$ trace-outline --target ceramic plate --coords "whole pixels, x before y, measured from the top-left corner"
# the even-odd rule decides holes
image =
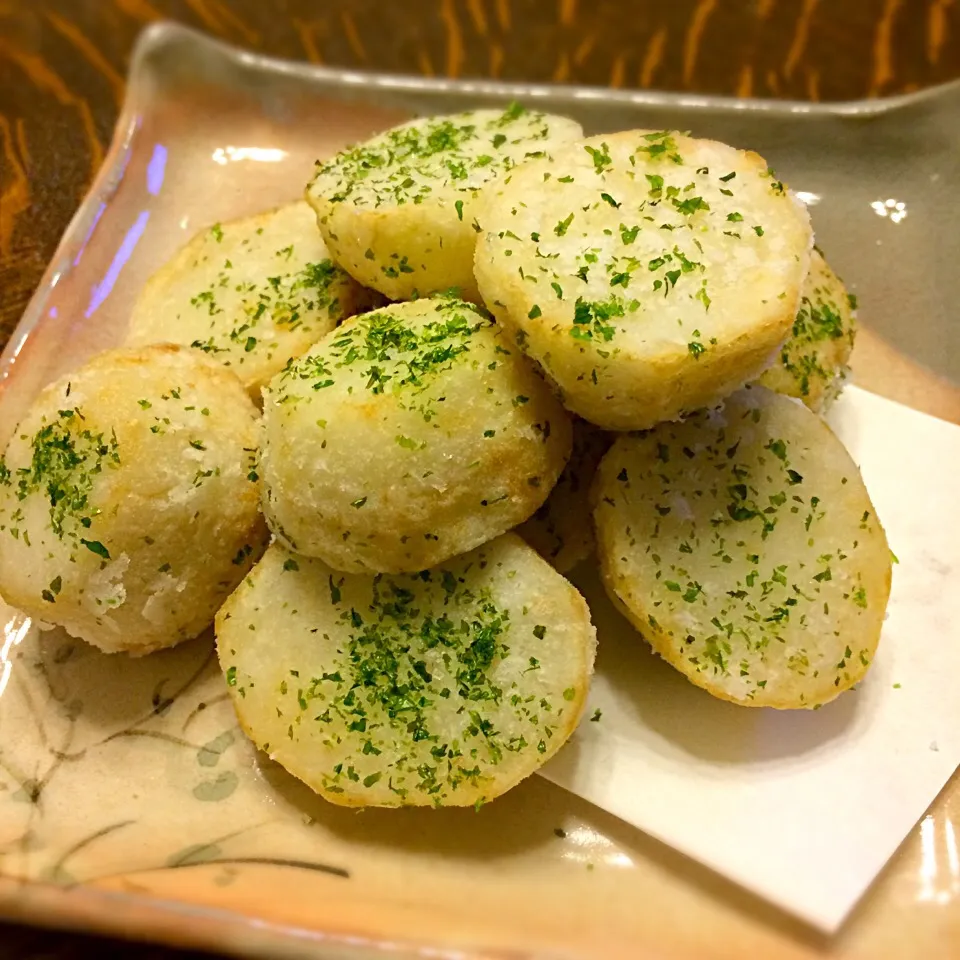
[[[238,731],[208,637],[139,661],[104,656],[58,631],[37,632],[7,608],[0,612],[0,909],[7,916],[250,954],[333,957],[545,958],[902,956],[905,941],[918,956],[946,958],[960,937],[960,783],[953,782],[837,937],[825,940],[633,829],[535,776],[480,812],[456,810],[350,811],[325,804],[251,747]],[[40,387],[121,338],[129,309],[142,283],[194,230],[298,196],[316,158],[416,113],[445,112],[515,99],[578,118],[590,133],[623,128],[676,126],[759,150],[812,207],[818,240],[858,295],[867,324],[854,363],[861,385],[960,422],[960,325],[952,322],[960,235],[945,213],[960,189],[960,85],[892,101],[826,107],[579,89],[439,81],[333,71],[270,60],[234,50],[180,27],[161,25],[146,32],[136,51],[127,98],[105,167],[72,224],[0,364],[0,446]]]

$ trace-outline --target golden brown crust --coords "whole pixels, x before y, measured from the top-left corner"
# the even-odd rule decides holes
[[[478,242],[474,269],[486,304],[557,385],[567,408],[593,423],[611,430],[644,429],[716,401],[759,374],[770,363],[792,324],[812,241],[807,213],[772,176],[762,158],[718,143],[662,132],[628,131],[594,138],[557,150],[553,162],[524,164],[487,194],[481,219],[485,229]]]
[[[242,727],[257,745],[323,797],[341,806],[464,806],[485,803],[506,792],[552,757],[577,727],[585,705],[595,653],[595,635],[587,606],[580,594],[516,536],[509,534],[424,574],[391,576],[341,575],[319,561],[297,556],[275,543],[217,615],[218,656]]]
[[[583,134],[579,125],[570,120],[526,110],[516,105],[504,110],[483,110],[415,120],[379,135],[321,164],[305,195],[315,210],[320,230],[335,259],[360,282],[397,301],[455,288],[464,299],[480,302],[473,271],[473,253],[479,226],[476,220],[480,199],[489,184],[529,156],[541,156],[558,144],[572,141]]]
[[[814,412],[824,412],[839,394],[847,377],[848,364],[856,336],[855,301],[847,292],[841,280],[825,261],[821,253],[815,249],[812,254],[810,268],[803,287],[801,303],[789,338],[780,350],[776,362],[757,380],[761,385],[780,393],[800,399]]]
[[[573,422],[573,442],[571,455],[551,494],[539,509],[525,522],[516,528],[516,532],[559,572],[565,574],[594,553],[595,541],[590,503],[590,489],[600,460],[613,441],[612,437],[585,421],[578,418]]]
[[[717,697],[748,706],[816,707],[861,681],[875,655],[890,589],[891,563],[886,537],[854,463],[828,427],[799,403],[756,386],[732,396],[722,410],[700,414],[682,424],[662,424],[646,435],[620,438],[601,463],[593,493],[601,572],[609,594],[655,650],[692,681]]]
[[[488,318],[461,301],[437,298],[401,303],[348,321],[273,382],[264,397],[264,511],[276,535],[298,553],[319,557],[339,570],[395,572],[423,570],[489,540],[527,519],[544,502],[566,463],[571,444],[569,418],[536,371]]]
[[[372,306],[370,294],[331,261],[331,255],[317,231],[314,213],[306,202],[300,201],[257,214],[214,225],[197,233],[178,253],[146,282],[132,313],[126,342],[133,346],[167,341],[190,346],[229,368],[241,379],[253,398],[259,398],[261,389],[293,356],[298,356],[343,319]]]
[[[4,455],[8,476],[0,485],[0,590],[8,601],[35,618],[64,626],[68,631],[109,652],[122,651],[138,655],[175,644],[200,633],[264,546],[266,528],[259,514],[254,468],[257,440],[256,409],[234,374],[193,351],[166,344],[107,352],[44,390],[22,421]]]

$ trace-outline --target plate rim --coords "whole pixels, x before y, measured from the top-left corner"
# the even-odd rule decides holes
[[[630,88],[613,88],[594,85],[493,80],[484,78],[452,78],[335,67],[254,52],[173,20],[159,20],[145,27],[140,33],[133,47],[129,76],[134,77],[145,58],[164,44],[187,40],[215,49],[222,55],[246,67],[305,79],[310,78],[345,88],[371,86],[392,92],[473,93],[488,96],[513,96],[535,99],[550,97],[575,101],[603,101],[627,105],[672,108],[704,108],[726,112],[819,117],[854,117],[871,118],[960,89],[960,78],[907,93],[884,97],[818,102],[789,99],[748,97]]]
[[[960,79],[892,97],[818,103],[790,100],[747,98],[651,90],[614,89],[595,86],[429,77],[331,67],[253,52],[172,20],[160,20],[145,27],[139,34],[132,51],[124,99],[107,152],[93,182],[67,226],[35,290],[0,355],[0,394],[6,389],[12,366],[43,314],[50,290],[69,272],[86,235],[95,225],[100,204],[108,202],[123,176],[124,159],[137,128],[137,118],[131,108],[131,93],[141,81],[146,63],[158,50],[187,41],[246,69],[294,77],[342,91],[371,87],[390,93],[470,94],[489,97],[535,100],[549,97],[572,103],[599,102],[664,110],[705,110],[716,114],[788,117],[799,122],[826,118],[868,120],[880,118],[909,107],[960,93]]]
[[[144,27],[134,44],[127,76],[127,88],[108,148],[95,177],[65,229],[38,284],[0,356],[0,396],[8,386],[12,366],[46,310],[49,294],[61,278],[73,270],[73,261],[98,218],[100,206],[109,202],[121,181],[139,119],[131,105],[150,58],[163,48],[187,42],[253,72],[265,71],[327,86],[332,90],[375,89],[398,94],[461,94],[536,101],[547,98],[581,104],[590,102],[667,110],[703,110],[715,114],[784,117],[800,122],[827,118],[869,120],[960,93],[960,79],[898,96],[822,103],[647,90],[612,89],[598,86],[429,77],[324,66],[250,51],[175,21],[162,20]],[[378,943],[358,947],[347,938],[300,926],[274,923],[245,912],[175,900],[150,893],[128,893],[79,885],[69,888],[38,881],[20,881],[0,874],[0,917],[12,922],[228,952],[238,956],[323,956],[329,948],[358,958],[382,954]],[[410,952],[391,952],[398,959],[424,956],[416,944],[392,944]],[[226,923],[248,935],[250,939],[221,936]],[[444,948],[430,948],[430,956],[443,958]],[[470,960],[471,954],[460,950],[455,955]]]
[[[97,937],[111,937],[133,943],[161,945],[177,949],[196,949],[226,956],[299,960],[309,957],[318,960],[374,960],[388,952],[392,960],[497,960],[473,948],[450,948],[400,940],[383,941],[368,940],[364,945],[346,933],[328,933],[296,924],[273,921],[239,910],[173,899],[154,893],[138,893],[93,887],[83,884],[65,886],[39,881],[23,881],[0,875],[0,921],[50,930],[79,933]],[[534,957],[517,957],[512,960],[542,960]]]

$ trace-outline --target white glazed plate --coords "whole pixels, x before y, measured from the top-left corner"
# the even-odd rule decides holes
[[[899,957],[905,937],[918,956],[946,958],[960,937],[960,784],[953,782],[840,933],[826,940],[639,832],[538,777],[481,810],[352,811],[328,806],[255,750],[239,732],[207,637],[139,661],[107,657],[57,631],[39,633],[0,607],[0,911],[13,918],[98,929],[239,953],[356,958],[372,956],[494,958],[599,957]],[[298,196],[316,158],[409,116],[517,99],[576,117],[592,132],[639,126],[677,126],[759,150],[810,202],[819,240],[859,296],[867,327],[854,362],[861,384],[922,409],[960,422],[960,326],[953,322],[957,233],[943,211],[960,190],[960,86],[898,100],[828,107],[564,88],[421,80],[346,73],[274,61],[234,50],[180,27],[162,24],[143,35],[135,56],[127,98],[105,166],[71,226],[0,363],[0,446],[41,386],[120,340],[131,304],[144,280],[196,229]]]

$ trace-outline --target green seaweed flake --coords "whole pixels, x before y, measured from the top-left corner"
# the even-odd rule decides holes
[[[120,447],[114,431],[108,435],[90,429],[79,407],[58,411],[57,418],[41,427],[30,440],[31,460],[29,466],[6,472],[8,483],[14,484],[17,498],[21,501],[40,493],[49,503],[50,530],[60,539],[69,536],[77,541],[81,531],[88,529],[99,512],[90,501],[96,479],[105,469],[116,468],[120,463]],[[12,524],[9,531],[16,537],[19,532],[17,526]]]
[[[291,361],[284,372],[283,380],[312,381],[313,390],[320,390],[333,385],[341,369],[360,369],[365,378],[365,388],[374,394],[424,387],[438,375],[448,370],[470,351],[473,335],[491,322],[476,312],[472,306],[456,299],[445,299],[437,305],[438,318],[422,325],[411,324],[405,317],[389,309],[371,312],[340,328],[323,353],[311,355]],[[281,386],[279,401],[283,402],[284,391]]]

